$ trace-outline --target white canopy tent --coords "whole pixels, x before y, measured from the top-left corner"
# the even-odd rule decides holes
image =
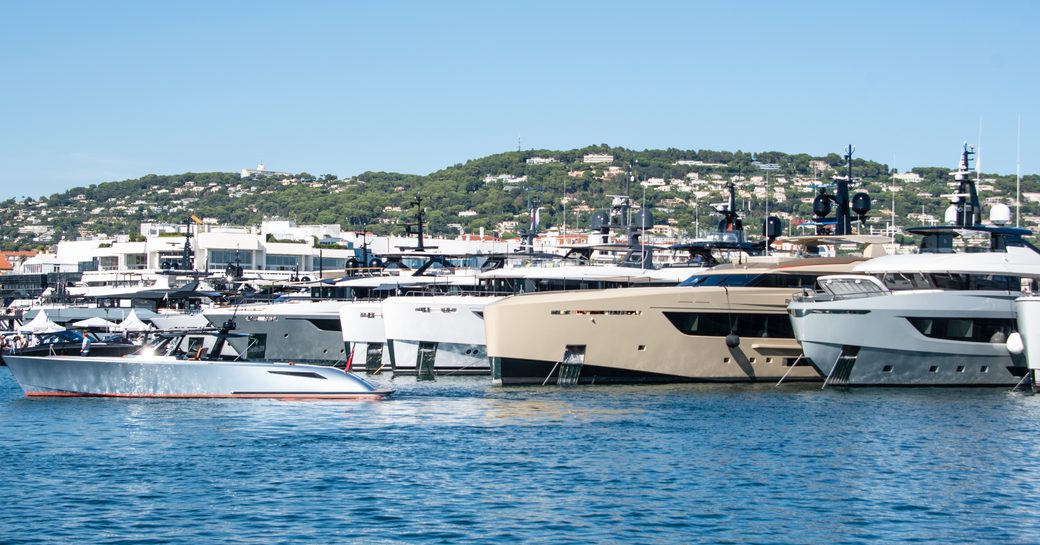
[[[24,333],[51,333],[65,330],[65,328],[50,320],[44,311],[40,310],[32,320],[18,328],[18,331]]]
[[[120,331],[131,332],[140,332],[150,330],[154,328],[140,319],[133,309],[129,314],[115,329]]]
[[[87,319],[78,321],[71,324],[74,327],[80,328],[101,329],[113,330],[119,326],[114,322],[110,321],[100,317],[92,317]]]

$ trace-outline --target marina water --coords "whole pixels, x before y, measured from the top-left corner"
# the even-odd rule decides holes
[[[702,385],[504,389],[491,387],[486,378],[440,378],[437,382],[383,381],[399,390],[393,399],[380,402],[292,402],[265,400],[26,399],[5,367],[0,370],[0,491],[0,543],[601,543],[1040,543],[1035,506],[1040,505],[1040,398],[999,389],[819,390],[819,385],[749,386]]]

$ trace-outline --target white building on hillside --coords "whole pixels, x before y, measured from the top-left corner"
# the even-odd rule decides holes
[[[612,154],[587,154],[583,156],[583,163],[589,164],[608,163],[612,163],[614,159]]]
[[[292,174],[287,172],[271,171],[267,170],[263,162],[259,163],[255,169],[251,169],[243,168],[240,173],[240,178],[259,177],[282,176],[292,176]]]

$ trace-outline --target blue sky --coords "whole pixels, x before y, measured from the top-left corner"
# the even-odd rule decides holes
[[[269,169],[346,176],[369,170],[425,173],[465,160],[516,148],[519,135],[525,148],[567,149],[602,143],[627,147],[828,153],[854,142],[860,156],[906,168],[917,165],[955,166],[962,141],[976,142],[982,127],[982,166],[988,172],[1015,173],[1017,120],[1022,117],[1021,172],[1040,173],[1039,50],[1035,38],[1040,4],[1027,2],[627,2],[62,2],[6,2],[0,22],[0,163],[0,197],[46,195],[80,185],[186,171],[235,171],[263,160]]]

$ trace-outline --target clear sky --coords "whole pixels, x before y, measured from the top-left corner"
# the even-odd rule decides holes
[[[955,166],[962,141],[980,141],[985,172],[1015,173],[1018,118],[1021,118],[1021,172],[1040,173],[1040,40],[1040,2],[563,2],[269,2],[5,1],[0,16],[0,197],[46,195],[77,186],[155,174],[237,170],[263,161],[272,170],[347,176],[370,170],[422,173],[516,147],[518,135],[524,148],[567,149],[602,143],[628,147],[829,153],[855,143],[858,155],[905,169],[913,165]]]

